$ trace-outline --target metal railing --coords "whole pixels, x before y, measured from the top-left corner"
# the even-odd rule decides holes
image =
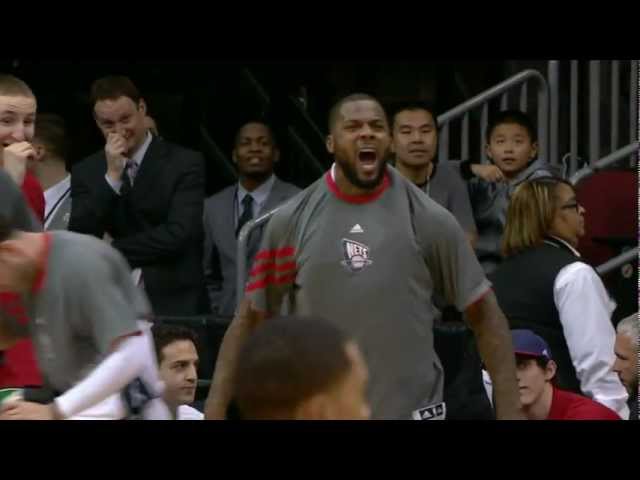
[[[621,85],[627,81],[623,78],[621,61],[613,60],[606,64],[602,61],[588,61],[588,129],[589,133],[588,154],[588,163],[593,164],[599,161],[605,151],[614,152],[619,149],[622,141],[632,143],[638,140],[638,60],[629,61],[629,72],[628,137],[621,135],[625,126],[620,124],[622,107]],[[572,176],[578,169],[580,124],[580,62],[573,59],[570,63],[569,100],[570,145],[567,155],[569,159],[569,171]],[[549,67],[552,113],[551,123],[558,120],[553,117],[553,111],[557,106],[560,89],[559,80],[559,61],[549,61]],[[610,126],[609,149],[602,138],[601,124]],[[606,91],[603,79],[603,67],[610,69],[610,88]],[[602,100],[609,98],[609,112],[602,110]],[[634,166],[638,159],[630,155],[629,162],[630,166]],[[557,144],[552,141],[552,148],[557,148]]]
[[[279,207],[266,213],[255,219],[248,221],[241,229],[238,235],[237,266],[237,285],[236,283],[237,304],[240,304],[244,294],[248,274],[247,257],[247,242],[251,231],[255,228],[265,223],[278,211]]]
[[[439,161],[449,160],[450,140],[450,126],[453,121],[462,118],[461,135],[461,159],[465,160],[469,158],[470,138],[469,130],[470,118],[470,113],[477,108],[481,108],[480,157],[482,163],[487,163],[484,141],[485,132],[487,128],[490,102],[500,96],[500,106],[502,110],[508,108],[510,95],[519,89],[519,109],[526,112],[528,108],[528,83],[534,80],[537,84],[537,119],[539,156],[549,162],[549,131],[548,127],[549,113],[549,88],[546,80],[542,74],[535,70],[525,70],[441,115],[437,119],[440,126],[439,143]]]
[[[289,125],[288,130],[289,137],[294,145],[307,161],[307,165],[311,168],[315,176],[320,177],[324,173],[326,169],[303,140],[300,136],[295,128]]]
[[[635,260],[638,260],[639,248],[635,247],[609,260],[596,268],[597,273],[602,276],[618,268],[627,263],[632,262]]]
[[[586,165],[581,169],[576,172],[570,177],[570,181],[573,185],[577,185],[582,180],[594,174],[598,171],[602,170],[628,157],[639,150],[640,150],[640,143],[634,142],[624,147],[589,165]]]
[[[210,135],[204,124],[200,124],[200,131],[202,146],[213,160],[216,167],[218,176],[223,178],[225,182],[232,183],[237,181],[237,173],[235,168],[228,156],[224,154],[224,153]]]

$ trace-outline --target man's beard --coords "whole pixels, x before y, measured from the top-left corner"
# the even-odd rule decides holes
[[[355,167],[353,167],[346,161],[335,155],[335,161],[340,167],[347,180],[355,187],[365,190],[373,190],[380,185],[384,176],[387,160],[386,156],[380,163],[378,173],[372,180],[364,181],[359,178]]]

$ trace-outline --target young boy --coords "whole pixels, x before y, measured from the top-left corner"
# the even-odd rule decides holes
[[[476,253],[486,273],[490,273],[501,262],[500,243],[506,221],[506,214],[510,196],[516,187],[525,180],[554,175],[551,167],[542,159],[536,159],[538,149],[536,130],[530,118],[525,113],[515,110],[507,110],[498,113],[489,123],[486,133],[486,152],[493,165],[472,164],[468,161],[461,164],[461,172],[464,178],[469,179],[469,192],[479,237],[476,246]]]

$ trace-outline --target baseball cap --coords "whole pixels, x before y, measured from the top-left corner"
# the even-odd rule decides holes
[[[530,330],[522,329],[511,330],[512,336],[512,341],[515,354],[536,357],[543,357],[548,360],[552,359],[550,348],[545,340]]]

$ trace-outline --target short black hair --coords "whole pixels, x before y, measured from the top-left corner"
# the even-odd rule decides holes
[[[267,419],[290,415],[299,404],[315,394],[328,391],[347,375],[352,366],[345,347],[351,339],[342,330],[332,323],[320,317],[291,315],[266,320],[248,340],[243,349],[239,358],[235,380],[235,397],[242,418],[253,419]]]
[[[393,129],[397,115],[402,112],[407,111],[418,111],[420,110],[428,112],[433,118],[436,130],[437,131],[439,130],[439,126],[437,118],[437,113],[434,105],[430,102],[422,100],[406,100],[408,101],[397,102],[390,105],[388,109],[391,126]]]
[[[490,143],[491,136],[493,132],[499,125],[510,124],[516,124],[521,126],[526,129],[532,143],[537,142],[537,132],[531,117],[524,112],[517,110],[503,110],[491,117],[486,132],[485,137],[486,143]]]
[[[328,121],[328,128],[330,134],[337,121],[340,111],[343,105],[354,102],[359,101],[363,101],[368,100],[377,103],[386,115],[385,110],[380,101],[371,95],[364,93],[354,93],[340,99],[333,105],[329,112]]]
[[[162,351],[165,347],[173,342],[187,340],[193,342],[197,350],[197,336],[192,329],[179,325],[161,323],[153,325],[152,331],[156,353],[158,359],[158,363],[162,363]]]
[[[139,101],[142,97],[138,89],[132,81],[128,77],[119,75],[111,75],[95,80],[91,87],[90,96],[91,106],[94,107],[97,102],[107,100],[115,100],[121,97],[128,97],[137,105]]]
[[[42,142],[51,153],[59,159],[66,160],[69,154],[69,140],[67,136],[65,121],[61,116],[50,113],[44,113],[36,115],[34,140]]]
[[[259,117],[250,117],[243,120],[238,127],[236,131],[233,144],[235,149],[237,147],[239,139],[240,131],[246,126],[250,124],[259,124],[265,126],[269,132],[274,147],[278,148],[278,141],[277,136],[275,130],[271,121],[265,117],[257,116]]]

